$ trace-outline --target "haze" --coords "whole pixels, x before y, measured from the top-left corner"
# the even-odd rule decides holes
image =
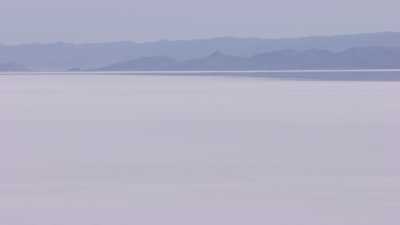
[[[164,39],[183,39],[204,38],[220,36],[253,37],[271,38],[316,35],[327,35],[345,33],[354,33],[388,31],[400,31],[399,15],[400,2],[396,0],[367,1],[363,0],[304,0],[300,1],[282,0],[241,0],[237,1],[223,0],[171,0],[167,1],[157,0],[116,0],[110,1],[88,0],[37,0],[33,1],[15,0],[2,0],[0,11],[1,16],[0,25],[2,29],[0,43],[54,42],[58,41],[75,42],[96,42],[125,40],[142,41],[148,41]]]

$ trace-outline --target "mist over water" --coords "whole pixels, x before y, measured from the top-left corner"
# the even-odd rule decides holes
[[[385,81],[347,81],[270,79],[254,76],[167,76],[77,75],[38,75],[0,75],[0,131],[1,141],[0,176],[0,223],[10,225],[39,225],[180,224],[238,224],[377,225],[391,225],[399,222],[400,196],[399,158],[400,108],[400,83]],[[369,72],[375,77],[384,72]]]

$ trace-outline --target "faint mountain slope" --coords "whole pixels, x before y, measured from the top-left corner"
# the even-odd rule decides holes
[[[288,50],[274,51],[256,55],[251,57],[238,57],[216,52],[206,57],[191,60],[177,61],[164,57],[142,58],[130,61],[122,62],[98,69],[108,71],[113,70],[117,71],[154,70],[275,70],[298,69],[388,69],[393,68],[400,69],[400,47],[359,47],[337,52],[315,49],[302,51],[292,50]]]
[[[342,52],[336,54],[336,58],[340,59],[341,65],[346,64],[350,67],[358,66],[364,68],[400,68],[400,47],[368,47],[366,48],[352,48]]]
[[[225,54],[219,51],[217,51],[206,57],[194,59],[181,62],[176,69],[183,70],[230,70],[243,69],[247,62],[246,58],[235,56]]]
[[[30,70],[26,67],[22,65],[16,63],[10,62],[8,63],[0,63],[0,71],[3,72],[20,71],[28,71]]]
[[[35,70],[66,70],[70,68],[87,68],[121,61],[131,57],[133,48],[137,45],[135,43],[127,42],[116,42],[117,43],[81,44],[57,43],[49,44],[26,44],[0,47],[0,61],[14,61],[24,64]]]
[[[180,60],[186,60],[204,57],[218,49],[226,54],[234,56],[247,57],[262,53],[287,49],[302,51],[309,49],[323,49],[331,51],[342,51],[346,49],[359,47],[382,46],[391,47],[396,46],[400,46],[400,33],[390,32],[379,33],[327,36],[296,38],[274,39],[242,38],[223,38],[169,41],[147,42],[143,43],[127,42],[100,43],[94,44],[74,44],[64,43],[42,44],[4,45],[0,45],[0,62],[18,62],[35,70],[66,70],[70,68],[79,68],[84,69],[100,67],[104,65],[111,64],[131,59],[144,57],[165,56]]]
[[[168,57],[145,57],[137,59],[114,64],[99,69],[99,70],[110,71],[121,71],[138,70],[136,71],[145,70],[169,70],[173,69],[176,65],[177,61]]]

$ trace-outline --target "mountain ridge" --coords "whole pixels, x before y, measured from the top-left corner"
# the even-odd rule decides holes
[[[313,49],[301,51],[297,50],[287,50],[273,51],[255,55],[250,57],[242,57],[225,54],[220,51],[217,51],[205,57],[187,60],[177,60],[167,57],[150,57],[140,58],[103,67],[92,69],[95,71],[144,71],[167,70],[185,71],[198,70],[276,70],[299,69],[400,69],[400,47],[385,47],[373,46],[371,47],[357,47],[338,52],[317,49]]]
[[[14,45],[0,45],[0,62],[17,62],[34,70],[41,71],[63,71],[73,68],[87,69],[100,67],[132,59],[145,57],[166,56],[178,60],[186,60],[202,58],[208,55],[218,49],[226,54],[241,57],[249,57],[271,51],[278,51],[286,49],[298,50],[317,49],[323,49],[331,51],[342,51],[354,47],[382,46],[387,47],[396,47],[400,46],[400,32],[382,32],[380,33],[350,34],[344,35],[314,36],[295,38],[270,39],[256,38],[243,38],[225,37],[206,39],[180,40],[167,40],[152,42],[145,42],[141,43],[137,42],[125,41],[101,43],[87,43],[80,44],[57,42],[48,44],[38,43]]]
[[[8,62],[6,63],[0,63],[0,72],[14,72],[25,71],[29,71],[29,69],[23,65],[13,62]]]

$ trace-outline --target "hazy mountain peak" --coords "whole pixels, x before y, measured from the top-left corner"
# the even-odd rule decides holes
[[[343,51],[347,49],[360,47],[361,48],[374,46],[387,47],[393,47],[400,46],[400,33],[396,32],[385,32],[381,33],[359,34],[329,36],[320,36],[297,38],[269,39],[253,38],[236,38],[230,37],[203,39],[137,43],[128,41],[122,42],[82,44],[61,43],[45,44],[29,44],[6,46],[0,45],[0,62],[8,62],[10,61],[19,63],[35,70],[66,70],[70,68],[77,68],[86,69],[102,67],[102,66],[144,57],[151,57],[164,56],[183,61],[191,59],[199,59],[205,56],[210,59],[221,59],[229,57],[238,57],[242,58],[267,53],[271,56],[271,52],[279,52],[282,57],[289,55],[304,54],[300,51],[307,51],[310,49],[317,49],[335,52]],[[153,57],[150,61],[156,60]]]
[[[219,57],[223,57],[228,56],[222,52],[223,51],[217,50],[215,51],[208,56],[212,58]]]
[[[313,49],[303,51],[295,50],[285,50],[268,52],[250,57],[242,57],[227,55],[217,51],[210,55],[202,58],[198,58],[190,60],[178,61],[173,60],[167,57],[146,57],[109,66],[100,70],[249,70],[304,69],[387,69],[400,68],[400,47],[365,47],[363,48],[359,47],[337,52],[325,50]]]

